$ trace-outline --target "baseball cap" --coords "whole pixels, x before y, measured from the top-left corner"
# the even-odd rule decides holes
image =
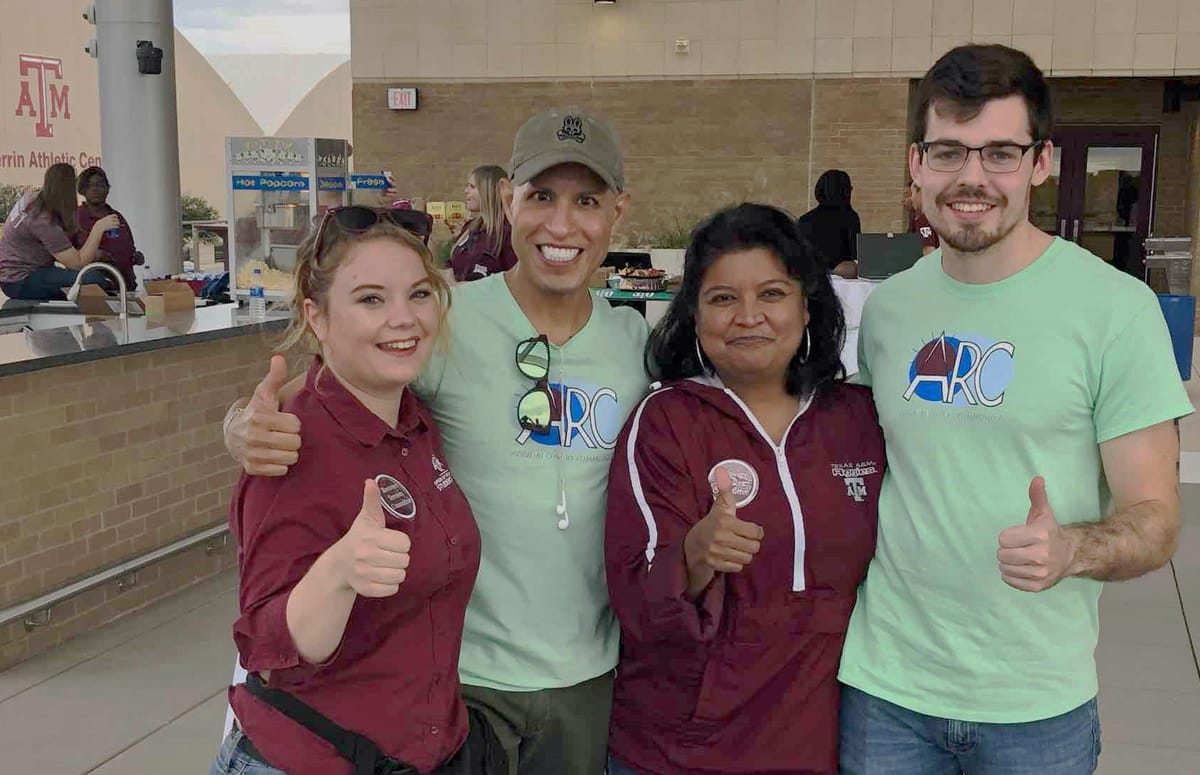
[[[553,166],[566,163],[579,163],[591,169],[613,190],[620,191],[624,188],[623,161],[616,132],[608,122],[572,108],[545,111],[529,118],[516,134],[509,168],[510,178],[515,185],[522,185]]]

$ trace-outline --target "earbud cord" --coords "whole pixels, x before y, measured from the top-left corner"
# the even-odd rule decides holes
[[[566,502],[565,481],[563,470],[563,453],[564,445],[571,443],[567,436],[567,426],[565,414],[569,409],[565,400],[559,422],[559,440],[556,452],[556,470],[559,488],[559,501],[555,508],[555,512],[558,517],[557,527],[561,530],[569,529],[570,520]],[[561,365],[559,386],[562,382]],[[552,403],[551,410],[553,414],[553,393],[551,397]]]

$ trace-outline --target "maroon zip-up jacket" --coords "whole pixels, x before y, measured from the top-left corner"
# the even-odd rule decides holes
[[[609,746],[616,758],[644,775],[803,775],[837,772],[838,702],[837,670],[849,616],[875,546],[878,496],[885,463],[883,437],[868,388],[841,384],[827,386],[802,406],[777,448],[740,399],[713,378],[675,382],[653,390],[629,419],[618,444],[609,481],[606,563],[611,601],[621,625],[623,649],[616,680]],[[695,601],[687,598],[683,541],[688,530],[709,512],[713,499],[708,477],[718,463],[731,472],[740,518],[763,526],[760,552],[740,574],[720,574]]]

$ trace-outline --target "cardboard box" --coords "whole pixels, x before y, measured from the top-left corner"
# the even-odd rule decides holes
[[[118,301],[115,296],[111,297],[106,293],[102,287],[96,284],[85,284],[80,287],[76,303],[82,313],[90,317],[112,317],[118,315],[120,310]]]
[[[446,220],[451,230],[457,232],[465,224],[469,216],[465,201],[450,201],[446,203]]]
[[[427,203],[426,207],[426,211],[431,217],[434,223],[435,227],[439,225],[444,225],[446,220],[446,203],[443,201],[432,201]]]
[[[177,312],[188,311],[193,311],[195,307],[195,296],[190,286],[183,282],[172,280],[158,280],[146,282],[147,297],[139,299],[147,316],[161,316]]]

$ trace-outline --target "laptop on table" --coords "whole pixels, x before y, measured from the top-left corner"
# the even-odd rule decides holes
[[[922,256],[922,248],[920,236],[915,233],[862,233],[857,235],[858,277],[862,279],[881,281],[913,266]]]

